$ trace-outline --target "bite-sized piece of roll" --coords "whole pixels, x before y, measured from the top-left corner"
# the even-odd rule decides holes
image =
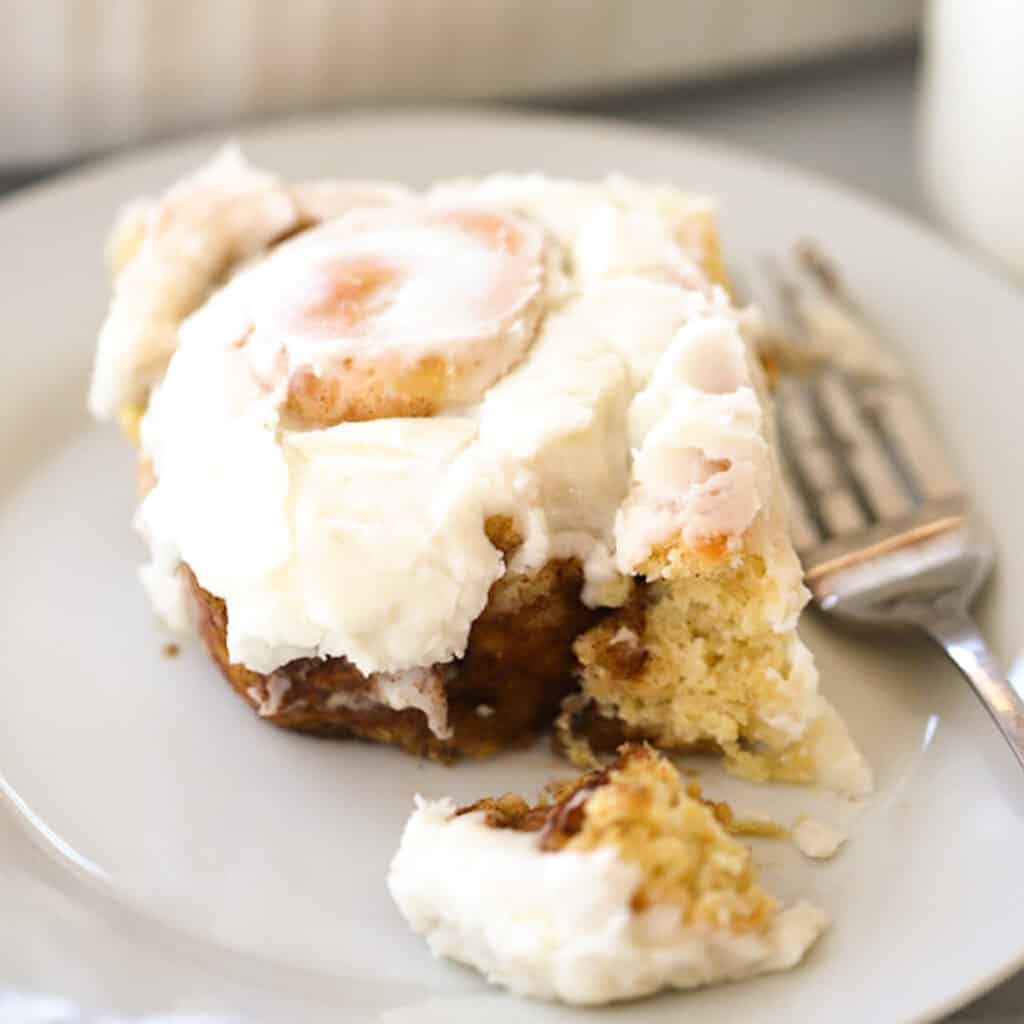
[[[804,901],[784,909],[759,884],[750,851],[724,829],[712,806],[686,793],[674,766],[645,746],[624,746],[610,768],[555,786],[534,806],[511,794],[457,809],[450,800],[418,801],[389,872],[389,890],[412,929],[425,936],[432,952],[473,966],[493,982],[521,994],[582,1004],[597,1004],[643,996],[667,987],[683,989],[793,967],[826,927],[826,914]]]

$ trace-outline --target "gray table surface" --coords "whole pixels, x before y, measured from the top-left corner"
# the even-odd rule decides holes
[[[926,221],[932,220],[915,179],[914,142],[914,106],[918,59],[914,52],[904,51],[752,77],[726,83],[666,89],[625,98],[606,98],[573,103],[568,109],[704,135],[798,165],[841,181]],[[1007,1024],[1024,1021],[1024,971],[948,1020],[957,1024]],[[0,192],[15,188],[45,174],[40,168],[0,172]],[[545,109],[566,109],[566,104],[546,103]]]

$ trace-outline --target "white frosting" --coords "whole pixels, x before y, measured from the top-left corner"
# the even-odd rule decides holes
[[[576,556],[583,562],[587,603],[614,606],[626,600],[629,575],[655,545],[681,534],[686,543],[742,535],[779,575],[778,628],[790,628],[804,600],[796,559],[785,543],[756,375],[736,318],[723,292],[710,286],[676,242],[696,204],[675,192],[613,180],[601,186],[554,182],[532,175],[439,187],[426,200],[430,209],[489,207],[545,230],[544,317],[524,358],[487,390],[481,402],[447,408],[432,418],[343,423],[327,429],[297,430],[280,416],[284,388],[275,380],[272,347],[252,365],[267,297],[292,289],[307,259],[317,260],[340,227],[327,226],[284,245],[278,255],[242,270],[179,329],[176,353],[142,423],[142,444],[158,480],[139,512],[139,525],[153,552],[148,578],[167,579],[167,569],[184,559],[205,588],[227,601],[229,657],[259,672],[270,672],[296,657],[345,656],[366,674],[400,672],[450,660],[463,654],[471,626],[501,573],[531,571],[554,557]],[[525,539],[508,568],[484,533],[487,515],[511,514]],[[438,300],[425,292],[394,312],[407,332]],[[378,223],[395,224],[397,249],[406,244],[400,203]],[[471,296],[475,270],[451,266]],[[435,254],[444,268],[459,255],[442,246]]]
[[[848,838],[847,834],[840,829],[819,819],[804,816],[797,820],[792,830],[794,842],[803,854],[812,859],[829,859],[835,855]]]
[[[146,541],[150,551],[150,560],[139,568],[139,578],[157,615],[170,630],[184,636],[191,630],[193,622],[189,589],[181,569],[181,560],[176,548],[161,541],[168,529],[143,516],[140,508],[135,518],[135,525]],[[147,510],[152,515],[160,516],[160,504],[156,503]]]
[[[640,637],[635,631],[627,626],[621,625],[616,631],[609,641],[609,646],[623,645],[634,648],[640,645]]]
[[[629,439],[634,449],[632,491],[619,512],[616,524],[617,558],[621,571],[630,572],[649,555],[653,545],[677,533],[688,547],[725,535],[738,543],[762,507],[772,487],[771,455],[764,434],[762,411],[748,371],[745,344],[733,319],[721,315],[694,320],[679,330],[655,368],[648,385],[632,400],[628,420]]]
[[[236,145],[228,145],[195,173],[181,180],[157,201],[134,201],[123,209],[113,230],[110,247],[115,272],[113,301],[100,333],[89,398],[90,411],[99,418],[111,418],[124,403],[140,401],[159,379],[177,346],[177,327],[188,314],[197,309],[228,271],[265,251],[272,242],[303,225],[342,215],[355,207],[362,209],[395,204],[408,198],[408,190],[395,185],[362,181],[326,181],[285,186],[273,175],[251,168]]]
[[[448,721],[448,707],[443,678],[439,670],[418,668],[396,673],[378,673],[371,676],[366,686],[358,690],[338,690],[327,699],[327,709],[334,710],[342,708],[360,710],[383,706],[395,710],[416,709],[422,712],[432,733],[442,740],[450,738],[453,733]]]
[[[434,191],[440,202],[472,196],[476,201],[518,211],[538,221],[567,249],[575,273],[591,284],[595,278],[642,274],[681,281],[691,288],[708,291],[707,281],[696,267],[695,259],[704,254],[689,250],[695,240],[694,224],[705,223],[715,207],[707,198],[681,192],[677,188],[636,182],[617,175],[595,183],[554,179],[536,174],[496,174],[480,181],[457,181],[437,186]]]
[[[276,404],[246,374],[242,352],[200,340],[180,347],[143,423],[142,439],[159,481],[142,502],[138,516],[145,536],[161,538],[154,546],[155,564],[179,558],[190,566],[203,587],[226,600],[229,615],[228,650],[232,660],[264,673],[300,656],[345,656],[367,675],[448,661],[463,652],[470,625],[483,608],[490,585],[502,572],[502,559],[484,535],[485,503],[491,500],[491,476],[474,466],[474,422],[459,418],[372,421],[307,432],[279,431]]]
[[[813,699],[814,708],[807,719],[815,722],[811,755],[817,770],[817,781],[823,786],[854,798],[863,797],[870,793],[873,787],[873,775],[870,765],[854,743],[842,719],[829,702],[822,695],[815,695]],[[809,661],[811,656],[808,651],[806,656]]]
[[[425,937],[433,953],[472,965],[491,981],[521,994],[582,1004],[596,1004],[642,996],[666,987],[688,988],[794,966],[827,925],[825,913],[803,901],[777,914],[764,930],[738,935],[728,930],[700,931],[683,925],[678,908],[658,905],[640,914],[631,909],[630,900],[640,880],[639,868],[620,859],[612,847],[586,852],[542,852],[536,834],[488,827],[480,811],[455,817],[452,801],[426,802],[417,797],[417,807],[406,826],[399,849],[391,865],[388,882],[392,897],[413,929]]]
[[[257,713],[262,717],[268,717],[278,714],[284,706],[285,699],[292,686],[291,680],[284,675],[275,673],[271,675],[266,685],[265,694],[258,685],[247,688],[246,693],[257,705]]]
[[[160,201],[129,209],[114,238],[115,258],[126,260],[115,276],[113,302],[100,334],[89,399],[92,414],[105,418],[114,415],[124,403],[142,399],[147,389],[158,380],[176,347],[179,322],[206,298],[215,279],[233,262],[249,257],[291,228],[297,220],[297,206],[285,188],[271,175],[251,169],[236,148],[227,146],[215,160],[172,188]]]
[[[381,375],[392,375],[426,357],[441,357],[460,372],[447,381],[450,401],[478,401],[484,390],[519,361],[532,340],[543,267],[543,234],[535,224],[507,215],[496,221],[472,206],[447,207],[409,200],[396,206],[354,210],[279,247],[269,259],[228,286],[245,321],[251,358],[268,368],[283,350],[290,374],[303,367],[325,375],[344,359],[359,372],[372,367]],[[339,282],[356,301],[338,301]]]
[[[326,180],[297,183],[291,186],[289,190],[303,220],[317,222],[329,220],[342,215],[353,209],[388,205],[406,201],[410,196],[408,189],[398,185],[366,180]]]

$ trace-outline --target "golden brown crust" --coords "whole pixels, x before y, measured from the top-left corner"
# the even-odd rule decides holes
[[[705,799],[696,781],[684,785],[673,765],[645,744],[630,743],[622,745],[609,767],[548,787],[534,806],[515,794],[478,801],[456,813],[483,812],[483,821],[490,827],[537,833],[539,850],[550,852],[565,850],[584,852],[612,846],[621,858],[642,868],[642,879],[631,899],[637,912],[662,903],[678,906],[687,923],[703,927],[720,927],[726,924],[737,934],[758,929],[775,910],[775,901],[758,885],[750,852],[726,833],[777,835],[783,831],[772,823],[736,818],[728,804]]]
[[[615,758],[605,767],[590,771],[573,779],[553,781],[545,787],[537,803],[532,805],[519,794],[507,793],[495,798],[486,797],[458,809],[456,815],[484,811],[484,822],[490,827],[542,833],[540,847],[545,850],[560,850],[582,830],[586,803],[597,789],[612,782],[615,775],[631,768],[657,765],[662,760],[647,743],[626,741],[617,747]],[[754,835],[766,838],[779,838],[788,835],[785,827],[769,819],[736,815],[729,803],[704,797],[699,783],[691,779],[683,787],[686,796],[701,803],[712,812],[721,826],[733,835]]]
[[[282,727],[325,736],[355,736],[394,744],[414,753],[445,761],[461,756],[480,757],[510,746],[524,745],[551,723],[564,696],[574,687],[572,640],[596,621],[599,613],[585,607],[580,599],[582,572],[577,562],[565,560],[551,563],[533,577],[507,576],[494,585],[488,605],[472,627],[465,656],[442,670],[452,738],[442,740],[431,732],[424,713],[416,709],[394,710],[383,706],[329,707],[331,697],[340,693],[357,695],[370,685],[366,677],[343,658],[299,659],[266,676],[230,662],[226,646],[227,612],[223,601],[204,590],[185,568],[198,608],[198,629],[210,653],[233,688],[269,721]],[[283,699],[274,701],[275,689],[284,691]]]
[[[620,749],[618,759],[613,766],[569,780],[555,780],[545,787],[536,805],[531,805],[521,796],[511,793],[495,798],[486,797],[458,809],[456,814],[461,815],[480,811],[484,812],[484,821],[489,827],[527,832],[541,832],[540,849],[550,851],[561,849],[582,827],[584,806],[588,797],[599,787],[607,784],[613,769],[635,755],[642,747],[626,745]]]
[[[364,421],[385,418],[422,418],[434,415],[442,404],[451,375],[444,361],[436,356],[424,356],[410,365],[402,365],[398,361],[385,372],[373,366],[359,370],[353,367],[351,359],[342,360],[336,373],[320,374],[308,368],[297,371],[290,381],[285,408],[287,413],[300,423],[308,426],[327,427],[343,422]]]
[[[677,905],[687,925],[714,929],[725,925],[738,934],[760,928],[777,907],[774,900],[758,884],[750,851],[729,836],[721,820],[720,805],[702,799],[698,785],[691,782],[684,792],[678,770],[646,744],[628,744],[605,773],[590,777],[564,807],[574,816],[561,848],[582,852],[613,846],[623,860],[638,865],[643,875],[630,903],[637,912],[662,904]]]

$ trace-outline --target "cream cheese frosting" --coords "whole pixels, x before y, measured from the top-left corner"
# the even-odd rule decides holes
[[[457,815],[450,799],[430,802],[417,798],[417,807],[408,822],[387,879],[391,895],[414,931],[425,936],[432,953],[472,965],[490,980],[520,994],[581,1004],[598,1004],[646,995],[665,987],[688,988],[793,967],[828,924],[825,913],[803,900],[775,914],[764,928],[739,934],[730,930],[687,927],[676,906],[654,905],[639,913],[630,906],[642,874],[639,866],[622,860],[611,846],[585,851],[542,852],[538,833],[488,827],[481,812]]]
[[[140,402],[160,378],[178,344],[177,331],[182,320],[201,305],[231,268],[264,252],[271,243],[302,226],[340,215],[356,207],[363,209],[395,203],[408,194],[402,187],[360,181],[303,183],[288,187],[273,175],[250,167],[237,146],[228,145],[210,162],[172,187],[160,199],[132,202],[122,212],[111,235],[110,260],[114,274],[114,297],[99,336],[98,349],[89,395],[89,408],[96,417],[112,418],[125,403]]]
[[[157,478],[136,519],[153,555],[143,577],[159,608],[177,620],[178,564],[184,560],[204,588],[225,600],[227,609],[230,659],[265,674],[298,657],[345,656],[366,675],[425,667],[460,657],[492,584],[505,572],[530,572],[554,557],[578,557],[584,566],[588,604],[614,606],[626,599],[629,580],[654,546],[679,534],[688,545],[724,537],[757,547],[760,520],[775,513],[771,456],[743,324],[722,290],[710,284],[681,240],[702,201],[616,179],[592,185],[505,174],[481,181],[447,184],[417,198],[362,184],[338,195],[367,195],[384,210],[354,209],[262,256],[260,247],[287,222],[294,195],[242,246],[252,257],[203,302],[189,266],[165,288],[191,297],[154,317],[139,306],[130,332],[120,284],[105,334],[119,338],[117,360],[102,343],[94,377],[95,411],[149,388],[152,368],[174,348],[162,380],[152,388],[140,440]],[[477,387],[451,394],[433,415],[318,426],[293,420],[287,384],[296,358],[326,380],[331,369],[317,353],[345,359],[379,350],[451,355],[451,338],[487,338],[467,349]],[[282,329],[289,301],[301,307],[324,262],[352,257],[353,247],[363,256],[384,257],[408,270],[411,283],[401,297],[359,278],[356,298],[373,304],[369,335],[348,340],[329,330],[321,348]],[[518,231],[512,263],[478,246],[431,219],[455,209],[498,224],[499,250]],[[509,566],[486,537],[486,518],[510,514],[524,538]],[[507,271],[520,288],[492,322],[480,316],[481,295]],[[765,561],[789,579],[800,571],[790,553],[764,546]],[[245,179],[260,204],[285,193],[271,178]],[[221,252],[240,248],[220,221],[209,220],[201,230],[218,236]],[[780,586],[779,628],[795,619],[791,587]],[[444,337],[430,341],[440,294],[449,307]],[[159,276],[171,273],[173,250],[159,249]],[[170,336],[170,321],[198,302],[199,306]],[[229,173],[221,167],[197,176],[199,183]]]
[[[246,312],[245,341],[256,369],[269,382],[282,373],[289,378],[288,410],[317,426],[353,419],[429,415],[449,406],[474,402],[526,354],[543,310],[544,236],[538,225],[510,213],[485,209],[474,203],[442,204],[410,199],[390,207],[355,209],[278,247],[272,256],[229,289]]]
[[[99,337],[97,358],[88,401],[94,416],[111,417],[125,403],[140,400],[158,379],[177,346],[177,330],[182,320],[205,300],[215,279],[233,262],[253,255],[297,223],[298,208],[286,189],[271,175],[251,169],[236,148],[228,147],[212,162],[174,186],[160,201],[133,203],[116,225],[111,250],[115,271],[113,301]]]
[[[631,572],[650,555],[653,545],[678,532],[687,547],[695,547],[724,535],[736,545],[753,522],[772,486],[770,453],[764,434],[761,407],[748,371],[746,349],[733,320],[720,314],[692,320],[678,331],[656,365],[646,388],[637,394],[630,406],[627,428],[633,451],[632,491],[616,517],[617,558],[622,572]]]

